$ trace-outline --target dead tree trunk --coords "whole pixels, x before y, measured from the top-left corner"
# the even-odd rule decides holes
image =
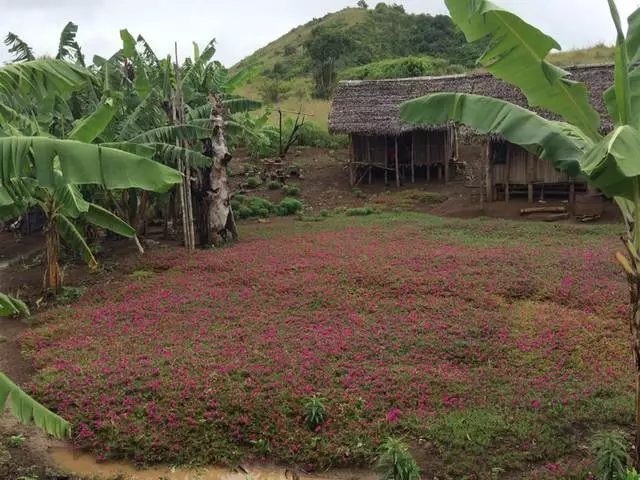
[[[220,236],[224,241],[228,240],[228,233],[234,241],[238,238],[236,225],[230,202],[230,191],[227,172],[227,166],[232,157],[228,149],[224,133],[224,109],[220,97],[216,95],[210,95],[212,135],[211,139],[205,142],[205,155],[212,157],[211,167],[199,171],[196,180],[196,184],[193,188],[196,226],[201,246],[206,246],[216,242],[216,238]]]

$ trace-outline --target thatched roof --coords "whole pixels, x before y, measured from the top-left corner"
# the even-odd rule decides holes
[[[528,102],[519,90],[511,86],[487,73],[474,74],[387,80],[344,81],[339,84],[336,90],[331,111],[329,115],[329,130],[333,133],[346,133],[370,135],[395,135],[416,130],[441,130],[442,126],[429,127],[412,125],[402,122],[399,115],[399,105],[405,101],[417,98],[430,93],[445,92],[454,92],[479,94],[509,101],[528,108]],[[585,83],[589,91],[591,101],[601,115],[604,130],[611,130],[611,121],[608,117],[603,98],[604,91],[612,85],[614,74],[613,65],[589,65],[564,68],[571,73],[571,79]],[[551,113],[538,112],[547,118],[554,118]]]

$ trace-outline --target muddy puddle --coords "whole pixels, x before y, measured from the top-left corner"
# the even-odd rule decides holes
[[[270,480],[373,480],[377,478],[374,472],[363,470],[342,470],[317,474],[305,474],[288,470],[282,467],[270,466],[244,466],[246,473],[241,471],[235,472],[222,468],[214,467],[197,469],[175,468],[168,466],[161,466],[150,469],[138,470],[133,465],[123,462],[114,462],[98,463],[93,456],[86,454],[80,454],[68,448],[57,448],[50,451],[50,455],[55,465],[61,470],[65,472],[96,479],[101,478],[107,479],[118,478],[129,480]]]

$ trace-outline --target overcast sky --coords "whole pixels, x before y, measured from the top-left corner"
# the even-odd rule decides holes
[[[180,0],[0,0],[0,34],[3,38],[10,31],[19,35],[33,47],[37,55],[55,53],[60,31],[69,20],[79,24],[78,39],[88,59],[97,53],[107,57],[120,47],[119,30],[126,27],[134,35],[143,34],[157,53],[163,55],[173,50],[173,42],[178,41],[181,56],[191,54],[191,42],[195,41],[203,45],[215,36],[218,47],[217,59],[229,66],[297,26],[312,19],[348,6],[355,6],[357,0]],[[558,40],[564,49],[589,46],[599,42],[613,43],[615,37],[609,14],[606,0],[493,0],[497,3],[514,11]],[[433,14],[446,12],[443,0],[406,0],[395,2],[404,5],[407,11]],[[625,19],[640,4],[640,0],[616,0],[621,14]],[[0,61],[9,60],[7,49],[0,45]],[[378,2],[368,1],[371,6]]]

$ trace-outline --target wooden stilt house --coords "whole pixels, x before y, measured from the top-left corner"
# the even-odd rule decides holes
[[[458,146],[459,128],[454,124],[437,126],[411,125],[400,120],[399,107],[405,101],[438,92],[456,92],[483,95],[505,100],[528,108],[528,102],[519,90],[485,73],[476,74],[370,81],[342,81],[337,88],[329,118],[329,131],[349,134],[351,141],[350,177],[352,186],[364,181],[371,183],[378,177],[384,177],[386,183],[395,182],[396,186],[422,179],[447,182],[463,166],[469,171],[474,169],[481,173],[473,177],[473,188],[481,191],[487,200],[508,200],[515,195],[526,195],[529,200],[555,194],[571,197],[578,191],[586,189],[584,179],[570,178],[564,173],[556,170],[550,162],[541,159],[497,136],[480,137],[483,144],[482,153],[475,158],[460,158]],[[592,103],[601,115],[604,132],[611,128],[602,96],[604,92],[613,82],[613,67],[608,65],[568,67],[572,79],[583,82],[587,85]],[[555,118],[547,112],[537,111],[546,118]]]

